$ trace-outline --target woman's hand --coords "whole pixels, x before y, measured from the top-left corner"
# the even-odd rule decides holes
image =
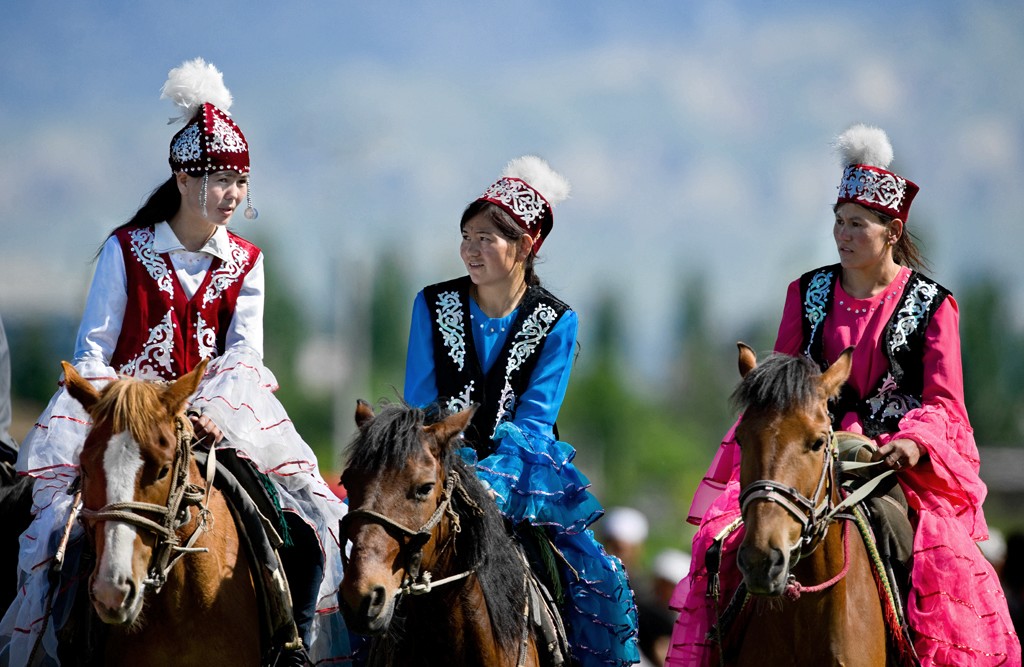
[[[189,411],[189,418],[192,423],[195,434],[197,440],[202,441],[211,442],[214,444],[219,444],[223,438],[223,433],[213,420],[207,416]]]
[[[874,460],[884,460],[890,468],[897,471],[917,465],[922,455],[921,449],[915,441],[907,438],[894,439],[886,445],[879,448],[875,454]]]

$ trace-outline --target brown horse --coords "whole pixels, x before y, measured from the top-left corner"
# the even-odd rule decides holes
[[[850,374],[852,349],[846,351],[823,373],[807,358],[773,354],[758,366],[754,351],[740,343],[739,368],[743,379],[733,396],[744,414],[735,434],[741,448],[740,499],[745,533],[736,558],[750,599],[723,642],[723,662],[738,665],[837,665],[873,667],[894,664],[883,608],[868,552],[850,513],[834,511],[842,500],[837,480],[835,443],[827,402],[836,396]]]
[[[371,664],[412,665],[475,665],[492,667],[539,664],[538,652],[527,619],[527,565],[506,530],[496,506],[469,467],[460,460],[461,433],[470,421],[472,408],[426,426],[424,411],[398,405],[387,405],[375,416],[367,404],[360,401],[355,414],[360,433],[350,447],[343,480],[352,508],[342,522],[341,535],[352,543],[338,597],[350,629],[373,636]]]
[[[191,453],[192,431],[184,412],[189,396],[195,391],[206,367],[206,362],[168,386],[122,378],[97,391],[68,364],[63,364],[69,393],[87,410],[93,422],[80,456],[82,505],[81,516],[95,550],[96,564],[88,582],[94,613],[109,626],[103,650],[107,665],[209,665],[213,664],[258,665],[260,661],[260,619],[250,565],[226,501],[200,470]]]

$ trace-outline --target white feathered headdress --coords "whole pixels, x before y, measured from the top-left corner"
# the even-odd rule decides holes
[[[837,137],[834,145],[840,155],[844,169],[836,205],[851,202],[864,206],[890,217],[907,221],[911,204],[919,189],[916,184],[888,170],[894,158],[893,148],[885,132],[879,128],[863,124],[855,124]]]
[[[571,191],[571,186],[567,179],[553,170],[547,162],[541,158],[533,155],[528,155],[509,161],[501,176],[520,179],[525,182],[538,192],[552,207],[568,198]]]
[[[568,198],[571,188],[569,181],[553,170],[545,160],[533,155],[528,155],[510,161],[501,176],[478,200],[490,202],[502,208],[514,218],[518,225],[534,238],[534,252],[538,251],[553,226],[553,206]]]
[[[892,146],[884,130],[864,124],[855,124],[839,135],[835,141],[835,146],[841,157],[843,166],[862,164],[885,169],[889,168],[894,156]]]
[[[214,65],[206,63],[201,57],[184,62],[181,66],[171,69],[161,91],[161,98],[169,99],[183,111],[180,115],[171,119],[170,124],[177,121],[186,122],[192,119],[199,107],[205,103],[214,105],[226,114],[229,110],[233,101],[232,95],[223,82],[223,75]]]

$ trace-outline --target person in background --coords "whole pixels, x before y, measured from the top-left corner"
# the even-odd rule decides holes
[[[0,462],[5,462],[12,465],[17,458],[18,444],[10,433],[12,418],[11,379],[11,367],[10,352],[2,318],[0,318]]]

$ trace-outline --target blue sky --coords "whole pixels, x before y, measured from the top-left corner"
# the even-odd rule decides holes
[[[464,205],[494,180],[507,160],[525,153],[539,153],[574,184],[574,196],[560,206],[540,271],[547,285],[579,309],[585,338],[588,308],[608,288],[627,296],[634,350],[662,350],[672,337],[671,326],[683,281],[699,275],[713,297],[712,314],[728,344],[751,318],[777,318],[788,281],[808,269],[834,260],[829,211],[841,171],[828,145],[850,122],[865,121],[887,129],[896,151],[895,169],[921,186],[910,224],[923,239],[936,278],[956,291],[983,272],[1002,280],[1021,313],[1024,299],[1017,277],[1024,156],[1024,5],[1018,2],[792,3],[697,0],[690,2],[187,3],[12,2],[0,27],[0,229],[0,308],[4,314],[80,313],[94,252],[109,229],[127,218],[165,175],[172,107],[158,95],[169,68],[198,55],[219,66],[236,100],[232,112],[251,142],[258,222],[235,221],[240,233],[268,241],[269,261],[285,271],[323,323],[335,294],[347,295],[381,248],[402,254],[415,281],[431,282],[459,274],[457,219]]]

